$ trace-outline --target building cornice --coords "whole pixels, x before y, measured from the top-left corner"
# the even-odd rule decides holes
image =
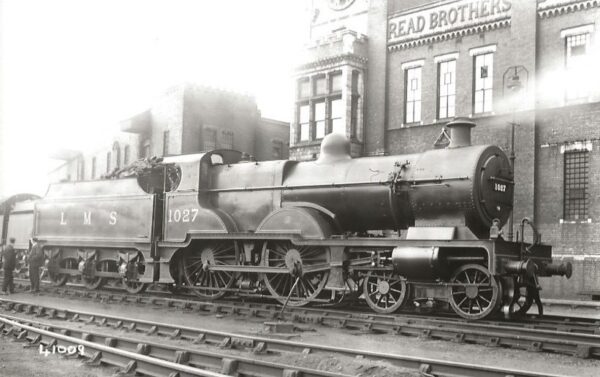
[[[541,18],[547,18],[557,16],[568,13],[590,9],[596,7],[600,7],[600,0],[547,0],[538,4],[538,16]]]
[[[298,73],[304,71],[316,68],[336,64],[350,62],[354,62],[360,64],[366,64],[368,58],[349,53],[330,56],[323,58],[307,63],[300,65],[294,70]]]

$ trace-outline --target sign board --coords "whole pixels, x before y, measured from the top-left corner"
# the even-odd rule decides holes
[[[512,6],[511,0],[453,0],[415,9],[410,11],[391,16],[388,21],[388,43],[391,44],[404,42],[478,25],[509,18]]]

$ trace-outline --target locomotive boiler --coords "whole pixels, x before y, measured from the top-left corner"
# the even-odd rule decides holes
[[[196,155],[167,157],[150,169],[127,178],[55,184],[36,205],[34,231],[49,258],[49,273],[56,285],[80,277],[90,289],[112,281],[121,281],[130,292],[140,292],[150,283],[162,283],[189,290],[208,300],[228,295],[269,295],[290,305],[304,305],[311,302],[331,303],[360,295],[376,312],[391,313],[411,300],[434,299],[447,302],[458,315],[471,319],[483,318],[502,308],[506,315],[526,312],[538,296],[538,276],[570,275],[570,265],[552,265],[551,247],[542,244],[532,223],[524,219],[519,242],[505,242],[501,230],[513,209],[514,173],[504,152],[494,145],[470,145],[470,122],[456,121],[448,124],[450,144],[446,148],[405,155],[351,158],[349,143],[343,135],[331,134],[324,138],[317,161],[246,161],[238,151],[218,150]],[[527,224],[534,230],[531,242],[525,242],[523,236]]]

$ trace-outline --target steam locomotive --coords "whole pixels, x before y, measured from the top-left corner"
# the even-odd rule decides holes
[[[409,301],[434,300],[448,303],[459,316],[469,319],[481,319],[502,310],[506,316],[527,312],[535,300],[541,312],[538,277],[572,274],[570,264],[554,265],[550,246],[542,244],[533,224],[525,218],[521,223],[520,240],[511,243],[503,239],[502,229],[513,209],[514,174],[505,152],[495,146],[470,144],[471,122],[455,121],[446,125],[451,143],[445,148],[405,155],[351,158],[349,141],[342,135],[332,133],[323,139],[318,160],[305,162],[287,160],[258,162],[245,160],[239,151],[217,150],[201,154],[166,157],[151,169],[127,178],[51,184],[45,197],[35,202],[33,232],[46,253],[48,273],[54,284],[61,285],[72,279],[81,279],[89,289],[96,289],[110,281],[120,281],[130,293],[140,293],[152,282],[187,289],[205,299],[218,299],[228,294],[268,296],[297,307],[310,303],[330,304],[361,296],[376,313],[393,313]],[[533,229],[532,242],[524,242],[525,225]]]

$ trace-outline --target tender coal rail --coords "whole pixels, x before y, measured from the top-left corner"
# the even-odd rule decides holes
[[[324,353],[384,361],[398,367],[412,369],[424,375],[447,376],[488,376],[539,377],[548,375],[525,371],[497,368],[467,363],[459,363],[423,358],[355,350],[344,348],[327,346],[208,330],[92,313],[70,311],[31,305],[24,312],[52,318],[74,321],[143,333],[148,335],[167,336],[171,338],[187,340],[194,343],[212,344],[220,349],[227,348],[242,349],[257,354],[263,354],[271,352]],[[162,360],[210,370],[220,369],[221,373],[245,376],[339,376],[339,374],[260,361],[252,358],[179,347],[172,347],[157,343],[144,342],[139,340],[59,326],[7,316],[0,316],[0,321],[10,328],[4,332],[33,343],[40,342],[39,328],[46,328],[44,335],[47,343],[52,342],[52,334],[61,334],[64,341],[74,345],[76,340],[83,339],[87,342],[125,350],[125,352],[135,353]],[[143,373],[143,370],[132,369],[131,361],[123,367],[124,371]]]

